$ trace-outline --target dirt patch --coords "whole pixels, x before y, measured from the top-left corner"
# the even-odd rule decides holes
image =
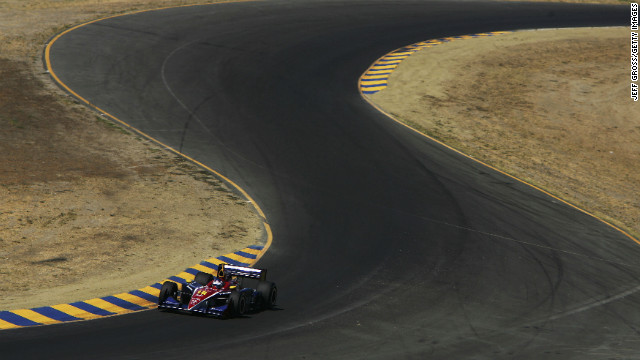
[[[454,41],[423,50],[406,59],[392,75],[387,89],[370,97],[376,104],[402,121],[462,151],[549,191],[628,230],[636,236],[640,235],[640,193],[636,190],[640,181],[640,105],[630,100],[629,65],[629,30],[625,28],[596,28],[529,31],[518,32],[492,37]]]
[[[115,0],[27,1],[15,0],[0,2],[0,178],[0,285],[0,310],[35,307],[88,299],[140,288],[157,282],[205,259],[229,253],[260,241],[263,236],[262,222],[253,207],[211,174],[172,153],[101,118],[60,91],[43,71],[39,62],[44,42],[59,30],[76,23],[131,10],[203,2],[189,1],[119,1]]]

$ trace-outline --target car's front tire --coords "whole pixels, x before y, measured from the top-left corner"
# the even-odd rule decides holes
[[[163,303],[170,297],[178,298],[177,297],[177,289],[178,291],[177,285],[175,282],[167,281],[162,285],[158,299],[158,305],[162,304]]]

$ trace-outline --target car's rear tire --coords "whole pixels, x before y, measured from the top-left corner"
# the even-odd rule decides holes
[[[170,297],[178,298],[177,297],[177,289],[178,291],[177,285],[175,282],[167,281],[162,285],[158,299],[158,303],[159,305],[163,303]]]
[[[195,277],[195,282],[202,286],[206,285],[214,279],[213,275],[208,273],[202,272],[198,272]]]
[[[275,306],[278,294],[276,285],[272,282],[262,281],[258,283],[257,290],[262,301],[262,305],[264,309],[272,308]]]

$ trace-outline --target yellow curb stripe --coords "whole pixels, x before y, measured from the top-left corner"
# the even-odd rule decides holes
[[[121,314],[132,312],[133,310],[126,309],[121,307],[99,298],[94,298],[96,299],[87,300],[83,302],[98,308],[112,313]]]
[[[5,321],[0,319],[0,329],[4,330],[7,329],[12,329],[22,327]]]
[[[386,88],[386,86],[381,86],[377,87],[364,88],[361,90],[372,91],[377,91],[382,90]]]
[[[188,282],[192,282],[195,277],[196,276],[187,272],[182,272],[173,276],[181,278]]]
[[[361,78],[364,80],[366,79],[367,80],[372,79],[370,80],[381,79],[387,79],[388,77],[388,75],[386,74],[379,74],[377,75],[365,75]]]
[[[254,261],[254,259],[245,257],[234,253],[230,254],[228,254],[224,256],[232,260],[238,261],[244,263],[249,264]]]
[[[396,55],[392,56],[386,56],[381,59],[386,60],[403,60],[409,57],[409,55],[405,55],[397,56],[399,55]]]
[[[93,314],[88,312],[71,305],[67,304],[58,304],[51,307],[68,315],[85,320],[93,319],[102,317],[104,316]]]
[[[122,294],[113,295],[113,296],[128,302],[144,307],[149,307],[154,306],[157,304],[147,300],[134,295],[129,293],[120,293]]]
[[[217,258],[211,258],[204,261],[211,263],[216,265],[216,266],[221,264],[225,262]]]
[[[385,79],[386,80],[363,81],[362,80],[361,85],[385,85],[387,84],[387,80]]]
[[[185,282],[190,282],[189,278],[190,276],[192,281],[194,277],[195,276],[188,273],[184,272],[181,273],[176,275],[171,276],[171,278],[177,278],[181,279]],[[168,279],[164,279],[161,283],[168,281],[177,282],[176,280],[167,278]]]
[[[199,265],[192,266],[191,268],[196,270],[204,272],[211,273],[215,271],[216,271],[216,269],[207,267],[207,266],[202,265],[198,264]]]
[[[262,250],[258,249],[246,248],[242,250],[241,251],[249,254],[258,255],[260,254]]]
[[[394,69],[398,67],[398,65],[397,64],[393,64],[391,65],[375,65],[371,68],[374,70],[390,69]]]
[[[392,73],[392,70],[378,70],[372,69],[367,72],[367,75],[381,75],[383,74],[388,75]]]
[[[148,286],[147,287],[140,289],[139,290],[139,291],[144,292],[151,295],[156,296],[156,297],[159,296],[160,290],[155,288],[156,287]]]
[[[61,323],[61,321],[53,319],[38,313],[32,310],[26,309],[21,309],[19,310],[15,310],[11,311],[11,312],[28,320],[41,324],[54,324]]]

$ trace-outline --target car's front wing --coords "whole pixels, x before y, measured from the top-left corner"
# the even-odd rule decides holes
[[[179,311],[183,311],[191,313],[198,313],[217,316],[224,316],[228,309],[228,304],[217,307],[199,306],[189,309],[187,304],[183,304],[178,301],[172,297],[168,297],[164,302],[158,305],[158,309],[163,309]]]

